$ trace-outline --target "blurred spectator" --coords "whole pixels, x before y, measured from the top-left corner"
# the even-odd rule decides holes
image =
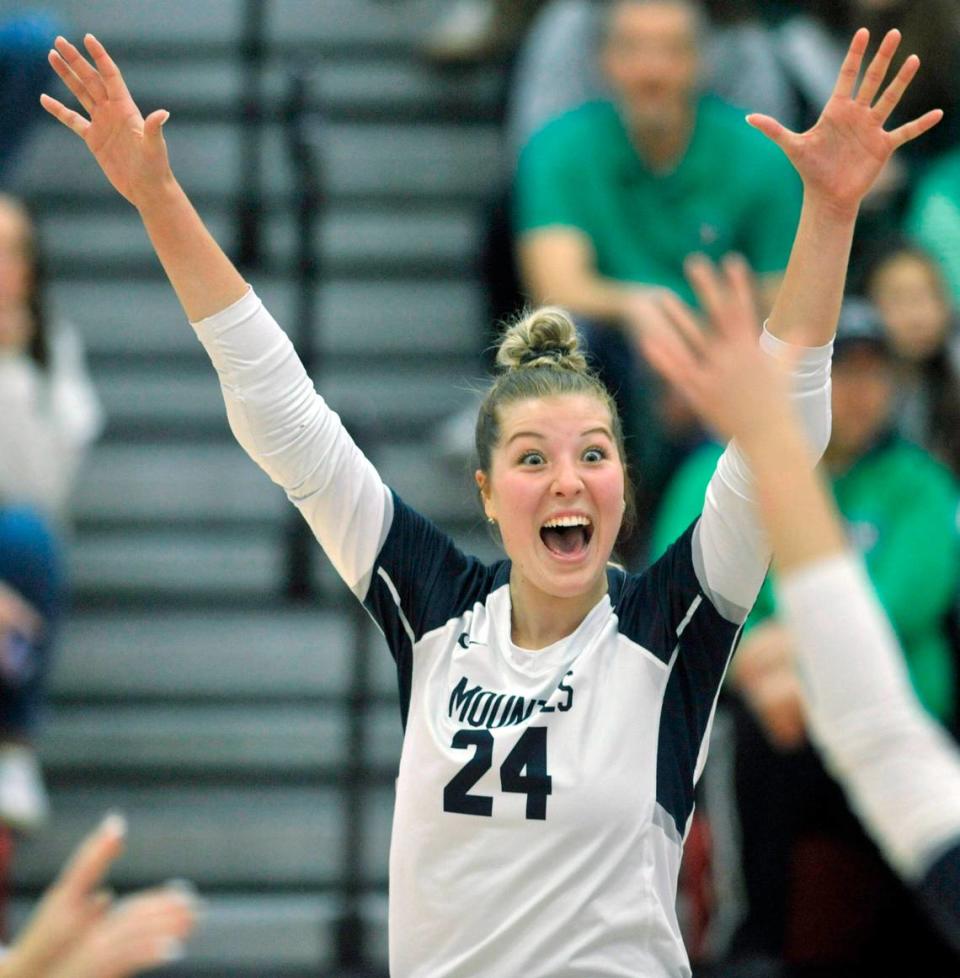
[[[734,946],[744,958],[844,970],[843,975],[911,974],[954,975],[958,964],[913,908],[911,899],[856,823],[839,790],[806,742],[805,723],[789,634],[776,620],[772,586],[765,583],[732,666],[732,682],[745,707],[736,711],[736,787],[747,914]],[[895,359],[876,315],[865,302],[847,300],[842,314],[833,367],[833,431],[824,461],[838,505],[903,648],[912,685],[927,711],[947,725],[955,718],[954,659],[946,625],[960,579],[960,542],[957,531],[958,486],[945,469],[923,450],[893,433]],[[668,490],[657,522],[654,553],[696,517],[721,447],[710,444],[691,456]]]
[[[24,12],[0,21],[0,91],[4,92],[0,105],[0,188],[7,183],[18,151],[33,126],[44,115],[39,103],[39,97],[49,79],[47,56],[55,37],[63,29],[52,16],[37,12]]]
[[[550,0],[534,21],[520,51],[508,101],[507,138],[512,162],[532,135],[551,119],[591,100],[611,97],[610,88],[598,58],[609,0]],[[741,109],[770,114],[792,129],[798,124],[798,98],[780,60],[776,36],[762,22],[760,5],[750,0],[703,0],[698,6],[701,14],[702,80],[704,88]]]
[[[431,30],[425,42],[424,51],[430,59],[443,64],[469,63],[498,57],[508,54],[515,48],[528,24],[545,0],[455,0],[446,6],[443,14]]]
[[[960,73],[960,6],[953,0],[809,0],[807,13],[800,12],[779,27],[781,58],[805,104],[805,123],[811,123],[819,105],[830,91],[851,31],[866,25],[875,41],[893,27],[902,30],[901,59],[911,52],[920,56],[923,68],[889,121],[893,128],[933,106],[945,111],[944,120],[928,134],[930,138],[908,145],[906,153],[896,155],[864,203],[854,245],[851,267],[854,276],[861,270],[872,243],[896,233],[902,221],[912,187],[922,175],[931,157],[960,143],[960,88],[955,81]],[[920,241],[932,247],[929,236],[921,236]]]
[[[944,121],[922,143],[907,147],[906,160],[940,152],[956,144],[960,138],[960,91],[956,80],[960,71],[960,8],[954,0],[816,0],[810,0],[807,5],[813,15],[831,31],[836,54],[830,61],[835,65],[824,77],[822,84],[830,91],[836,66],[840,63],[849,33],[862,26],[866,26],[877,40],[896,27],[903,35],[901,54],[916,53],[921,59],[923,70],[908,90],[890,121],[890,126],[895,127],[935,106],[945,111]]]
[[[8,635],[0,661],[0,819],[21,830],[33,829],[47,817],[47,802],[32,746],[41,711],[50,654],[65,601],[61,537],[65,529],[68,502],[81,457],[102,426],[101,410],[86,371],[78,333],[66,322],[50,322],[45,300],[41,262],[32,221],[24,207],[12,198],[0,194],[0,582],[19,594],[42,618],[44,626],[37,637],[14,632]]]
[[[906,231],[939,261],[951,292],[954,305],[960,305],[960,146],[935,161],[917,183],[908,208],[905,224]]]
[[[741,251],[759,272],[765,298],[771,301],[788,257],[799,213],[800,185],[789,163],[775,146],[745,124],[741,112],[699,91],[701,8],[686,0],[617,0],[607,9],[601,58],[615,101],[595,101],[556,119],[535,135],[521,154],[515,190],[516,225],[521,269],[527,291],[536,303],[557,303],[577,315],[598,371],[618,399],[640,494],[641,521],[678,461],[701,436],[698,424],[676,396],[663,394],[637,357],[626,333],[644,327],[657,291],[668,289],[694,302],[683,274],[683,261],[695,251],[717,258],[730,251]]]
[[[932,256],[921,248],[901,242],[890,246],[877,256],[867,270],[864,282],[865,292],[879,314],[897,359],[895,416],[899,433],[927,448],[960,477],[960,325],[940,269]]]

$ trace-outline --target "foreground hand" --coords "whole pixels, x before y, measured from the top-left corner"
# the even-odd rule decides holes
[[[129,93],[120,71],[98,40],[88,33],[83,41],[92,59],[93,65],[66,39],[58,37],[49,56],[51,66],[87,113],[87,118],[46,94],[41,96],[41,104],[55,118],[82,138],[113,186],[136,207],[152,192],[172,178],[161,128],[169,115],[165,110],[156,110],[144,119]]]
[[[641,348],[648,361],[687,401],[706,426],[726,438],[743,437],[769,422],[771,416],[790,412],[786,367],[761,350],[758,343],[759,328],[748,267],[742,259],[730,256],[723,262],[721,275],[704,257],[687,261],[687,275],[710,322],[710,331],[701,327],[691,310],[679,298],[668,294],[660,298],[663,315],[658,323],[652,323],[641,339]]]
[[[862,27],[853,37],[832,94],[816,124],[803,134],[794,133],[769,116],[758,114],[749,115],[746,120],[779,146],[798,172],[808,193],[814,193],[840,210],[855,211],[874,183],[895,150],[929,130],[943,118],[941,109],[933,109],[891,131],[884,130],[884,126],[917,72],[920,62],[915,54],[907,58],[893,79],[877,97],[901,38],[900,32],[894,29],[886,35],[858,87],[856,83],[869,41],[869,32]]]
[[[119,902],[110,913],[88,930],[72,949],[43,978],[122,978],[179,959],[182,955],[182,943],[193,927],[195,914],[191,895],[171,885],[141,893]]]
[[[0,966],[0,976],[12,978],[119,978],[171,959],[192,928],[195,917],[195,900],[181,889],[172,886],[135,895],[111,908],[111,895],[101,888],[107,871],[124,849],[125,825],[122,817],[110,816],[84,840],[44,896],[26,928]]]

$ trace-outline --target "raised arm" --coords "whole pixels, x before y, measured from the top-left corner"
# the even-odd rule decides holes
[[[799,345],[816,346],[828,343],[835,333],[843,292],[855,224],[860,204],[897,148],[925,133],[942,119],[943,112],[936,108],[890,132],[883,128],[919,69],[919,57],[910,55],[881,94],[882,86],[900,42],[900,31],[893,30],[887,33],[858,86],[857,82],[869,41],[869,31],[861,28],[853,37],[832,94],[816,124],[805,133],[794,133],[767,115],[751,114],[748,122],[776,143],[789,159],[803,181],[804,192],[802,212],[788,266],[766,328],[776,337]]]
[[[156,252],[189,320],[198,321],[222,310],[240,298],[248,288],[244,280],[205,227],[170,168],[162,127],[170,113],[160,108],[144,119],[128,90],[121,73],[101,43],[90,33],[83,38],[92,64],[64,37],[58,37],[48,59],[52,67],[86,112],[86,117],[46,94],[41,96],[41,103],[48,112],[82,138],[113,187],[137,209]]]
[[[119,70],[100,43],[88,33],[84,41],[93,63],[62,37],[50,55],[51,65],[80,103],[86,117],[45,94],[41,102],[50,113],[83,139],[110,182],[139,212],[150,239],[186,313],[218,372],[231,428],[244,449],[287,494],[302,513],[342,578],[361,598],[365,594],[373,564],[392,522],[392,500],[382,481],[313,386],[288,337],[273,320],[205,227],[172,173],[161,130],[168,113],[159,109],[144,119],[132,99]]]
[[[788,376],[782,364],[758,351],[747,271],[738,261],[727,264],[724,284],[708,269],[698,269],[697,280],[713,294],[713,332],[705,335],[686,308],[674,303],[666,309],[673,326],[648,337],[646,351],[651,361],[711,426],[737,441],[752,470],[758,509],[775,554],[783,613],[794,638],[811,729],[828,765],[843,782],[853,806],[894,867],[924,893],[931,882],[946,882],[955,894],[960,880],[960,760],[943,731],[924,713],[912,691],[894,634],[874,595],[861,563],[848,546],[834,503],[811,464],[812,451],[788,397]],[[942,903],[940,918],[953,940],[960,941],[960,907],[952,897]],[[946,866],[939,858],[950,849]]]

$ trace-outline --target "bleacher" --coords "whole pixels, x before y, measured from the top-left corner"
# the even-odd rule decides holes
[[[119,890],[173,877],[192,878],[210,903],[205,925],[172,975],[338,975],[385,969],[387,859],[393,787],[401,736],[394,675],[386,646],[314,545],[305,595],[293,507],[231,440],[214,374],[183,316],[131,208],[111,191],[81,143],[50,120],[29,145],[11,190],[28,198],[40,216],[56,311],[80,326],[110,423],[84,472],[75,503],[74,610],[60,645],[51,715],[41,746],[56,815],[47,831],[19,847],[14,861],[17,920],[82,834],[108,809],[123,810],[131,824],[129,850],[112,877]],[[74,40],[89,29],[109,46],[144,111],[163,106],[173,115],[165,130],[176,172],[223,246],[247,260],[244,270],[283,326],[315,350],[314,380],[393,486],[477,553],[494,556],[466,471],[453,473],[430,442],[438,422],[467,401],[478,371],[482,308],[473,268],[479,203],[496,182],[500,165],[496,110],[500,72],[496,67],[447,76],[421,62],[415,44],[441,0],[60,0],[49,5],[69,22]],[[311,285],[300,274],[296,174],[288,148],[285,108],[293,74],[305,79],[307,112],[301,123],[319,160],[323,205],[315,230],[318,300],[311,336],[299,310]],[[0,15],[21,6],[20,0],[0,0]],[[50,91],[64,97],[52,72]]]

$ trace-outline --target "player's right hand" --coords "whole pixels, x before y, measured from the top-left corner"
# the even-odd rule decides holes
[[[57,37],[48,59],[55,72],[77,99],[87,116],[72,110],[47,94],[41,95],[41,104],[55,118],[82,138],[115,189],[137,208],[173,179],[161,127],[170,114],[162,109],[154,111],[145,120],[132,98],[119,70],[101,43],[89,33],[83,42],[93,62],[87,60],[75,46],[62,37]]]

